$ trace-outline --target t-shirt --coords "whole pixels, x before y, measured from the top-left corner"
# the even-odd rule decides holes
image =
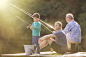
[[[32,25],[34,28],[32,30],[32,36],[40,36],[41,24],[38,22],[33,22]]]
[[[62,52],[63,50],[66,51],[67,51],[67,43],[66,36],[62,31],[60,28],[58,31],[53,34],[57,37],[55,37],[55,41],[57,44],[62,46],[61,48]]]

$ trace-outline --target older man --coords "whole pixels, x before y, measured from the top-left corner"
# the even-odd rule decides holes
[[[64,30],[64,32],[67,36],[67,40],[68,50],[71,50],[71,43],[81,43],[81,32],[80,25],[76,22],[74,20],[73,14],[69,13],[67,15],[66,13],[66,18],[65,18],[67,23],[68,23],[64,29],[63,32]]]

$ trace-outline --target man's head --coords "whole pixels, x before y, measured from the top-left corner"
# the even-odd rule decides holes
[[[63,29],[62,28],[62,23],[60,21],[56,21],[58,22],[55,22],[55,30]]]
[[[69,13],[67,15],[66,13],[66,18],[65,18],[67,23],[68,23],[72,20],[74,20],[73,14]]]
[[[34,20],[34,22],[38,22],[38,21],[40,17],[39,13],[34,13],[32,16]]]

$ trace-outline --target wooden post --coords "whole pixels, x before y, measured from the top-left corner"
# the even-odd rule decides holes
[[[71,43],[71,53],[74,53],[79,52],[79,43]]]

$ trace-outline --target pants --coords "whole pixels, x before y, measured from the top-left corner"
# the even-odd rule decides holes
[[[71,49],[71,43],[78,43],[74,41],[73,41],[70,36],[70,34],[68,34],[67,36],[66,34],[67,42],[68,49]]]
[[[66,52],[63,50],[61,51],[62,46],[57,44],[54,40],[51,45],[51,46],[55,52],[56,51],[58,53],[62,54]]]
[[[36,43],[36,47],[37,51],[36,53],[40,54],[40,49],[38,41],[39,40],[39,36],[32,36],[32,44],[35,45]]]

